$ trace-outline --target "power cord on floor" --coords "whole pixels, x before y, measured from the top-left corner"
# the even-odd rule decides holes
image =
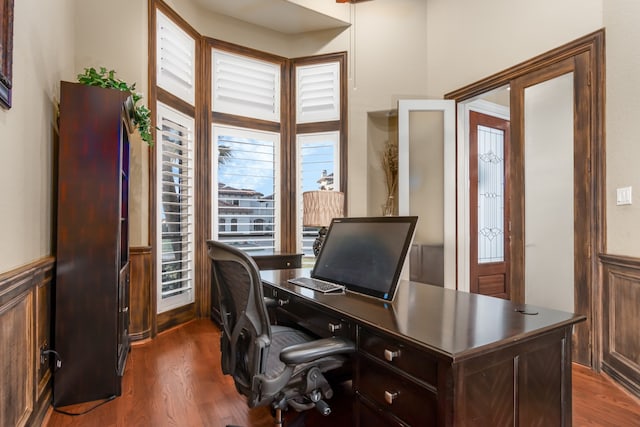
[[[53,410],[59,413],[70,416],[78,416],[86,414],[107,403],[113,400],[118,396],[115,395],[111,395],[104,400],[89,408],[83,411],[78,413],[70,412],[59,409],[52,404]],[[41,352],[41,363],[45,363],[46,357],[51,354],[55,356],[54,371],[54,375],[57,370],[62,366],[62,360],[59,354],[55,350],[47,349],[43,349]]]
[[[78,416],[86,414],[105,404],[113,400],[118,396],[114,395],[111,395],[103,401],[100,402],[92,407],[89,408],[84,411],[77,413],[70,412],[59,409],[54,406],[53,409],[54,411],[65,415],[72,416]]]

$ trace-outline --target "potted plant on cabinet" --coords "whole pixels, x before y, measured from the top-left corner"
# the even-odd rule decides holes
[[[105,88],[111,88],[132,93],[131,94],[133,116],[131,118],[141,137],[149,146],[153,146],[153,138],[151,126],[151,113],[148,107],[142,104],[138,105],[138,102],[142,99],[142,95],[135,91],[135,83],[130,85],[115,76],[116,72],[113,70],[108,70],[104,67],[100,67],[98,71],[94,67],[84,68],[84,73],[77,76],[79,83],[91,86],[97,86]]]

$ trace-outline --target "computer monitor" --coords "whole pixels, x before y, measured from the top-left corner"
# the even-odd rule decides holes
[[[418,218],[414,216],[379,217],[337,218],[333,219],[311,274],[315,278],[341,284],[348,290],[387,300],[392,300],[413,235]]]

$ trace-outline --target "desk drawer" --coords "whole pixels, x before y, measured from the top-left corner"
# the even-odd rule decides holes
[[[360,357],[356,391],[368,399],[376,403],[381,410],[390,413],[410,425],[415,426],[435,426],[437,422],[437,396],[431,391],[418,385],[377,363],[372,361],[365,357]]]
[[[300,268],[302,264],[302,254],[271,254],[269,255],[254,255],[253,258],[260,270],[289,269],[296,268]]]
[[[278,310],[278,321],[283,324],[292,323],[294,327],[301,327],[320,337],[325,337],[338,336],[353,339],[350,322],[345,321],[339,317],[320,310],[296,297],[291,296],[287,298],[289,302]]]
[[[407,427],[407,424],[404,423],[396,418],[391,414],[382,410],[362,396],[358,396],[356,401],[357,419],[356,427],[369,427],[373,426],[380,427]]]
[[[391,365],[437,388],[437,360],[427,354],[396,340],[373,333],[366,328],[362,328],[360,334],[360,342],[359,346],[360,350],[367,353],[386,364]]]

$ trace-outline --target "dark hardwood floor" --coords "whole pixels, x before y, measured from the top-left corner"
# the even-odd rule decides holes
[[[273,426],[270,411],[266,408],[248,409],[243,397],[236,392],[232,379],[222,375],[219,365],[219,331],[211,321],[204,319],[189,323],[162,334],[148,343],[134,346],[129,356],[123,381],[123,392],[121,396],[81,416],[70,416],[51,411],[43,423],[45,427],[177,426],[182,427],[220,427],[232,424],[250,427]],[[606,376],[596,374],[583,366],[573,365],[573,426],[600,426],[625,427],[640,426],[640,401],[624,391]],[[314,411],[308,411],[307,427],[329,426],[338,427],[352,425],[349,415],[350,405],[344,404],[350,399],[340,399],[341,395],[349,392],[337,389],[336,395],[330,402],[334,411],[329,417],[323,417]],[[80,412],[94,406],[97,401],[61,408],[70,412]],[[293,412],[287,418],[296,417]]]

